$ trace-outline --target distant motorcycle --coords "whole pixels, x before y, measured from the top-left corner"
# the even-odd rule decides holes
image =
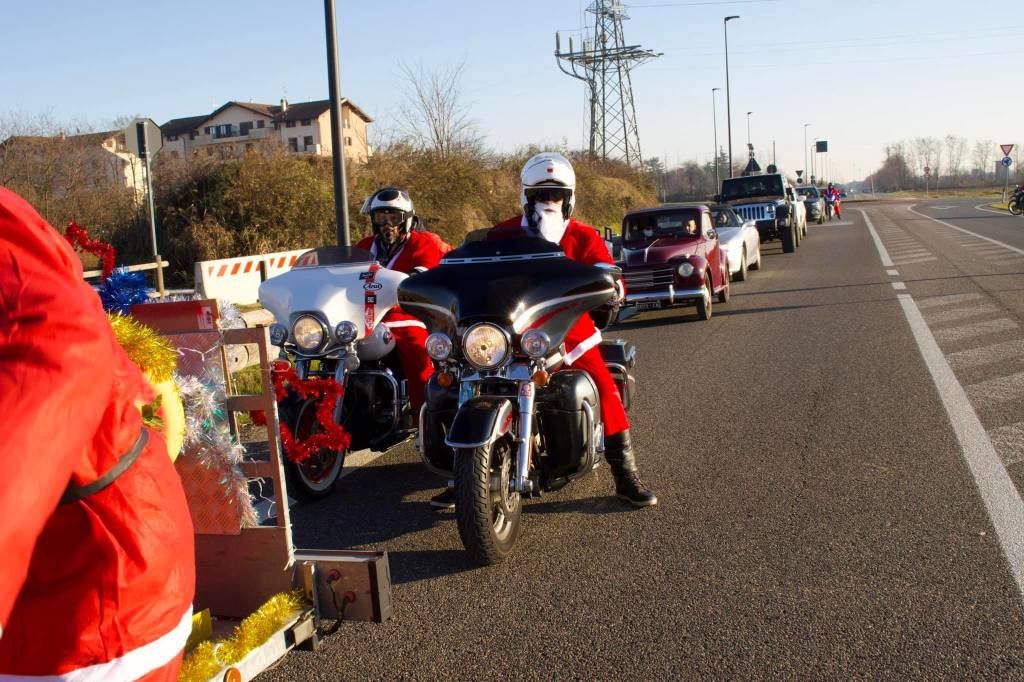
[[[345,428],[351,437],[350,449],[384,451],[408,439],[416,430],[394,338],[381,320],[397,303],[397,288],[408,275],[378,266],[371,254],[359,248],[331,246],[315,249],[300,256],[292,270],[262,282],[258,291],[261,304],[274,315],[276,322],[270,329],[271,343],[280,347],[301,380],[316,377],[333,379],[343,386],[343,395],[334,408],[334,421]],[[321,448],[300,464],[285,460],[289,493],[306,500],[323,498],[331,493],[343,468],[346,451]],[[320,431],[316,416],[317,399],[303,399],[292,392],[278,404],[280,422],[289,428],[299,442]]]
[[[585,371],[571,368],[565,362],[564,338],[580,317],[615,302],[618,268],[585,265],[568,259],[559,247],[544,240],[527,238],[469,243],[448,254],[437,268],[403,281],[398,294],[403,310],[422,319],[432,333],[426,341],[427,352],[438,364],[438,371],[427,385],[420,421],[420,450],[428,469],[454,482],[456,522],[463,544],[476,563],[493,564],[507,557],[519,535],[523,499],[559,488],[595,469],[603,458],[604,442],[599,396],[594,382]],[[633,390],[632,369],[635,351],[630,343],[607,341],[598,346],[628,408]]]
[[[1015,192],[1008,202],[1008,210],[1013,215],[1020,215],[1024,214],[1024,192]]]
[[[832,221],[835,214],[835,206],[836,198],[829,196],[825,196],[825,213],[827,221]]]

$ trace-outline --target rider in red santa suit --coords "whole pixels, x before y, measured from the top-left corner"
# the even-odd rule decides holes
[[[399,188],[385,187],[372,194],[363,204],[362,213],[369,214],[374,234],[359,241],[357,247],[370,251],[376,261],[384,267],[411,275],[435,267],[451,247],[435,234],[424,230],[416,229],[418,221],[413,204],[407,192]],[[434,372],[433,365],[425,350],[427,332],[423,322],[395,307],[383,320],[395,339],[403,372],[408,383],[409,395],[414,414],[418,414],[423,398],[426,383]]]
[[[520,199],[524,215],[500,223],[489,232],[488,239],[506,239],[529,234],[559,244],[570,259],[591,265],[599,263],[614,264],[606,246],[595,229],[571,218],[575,203],[575,174],[570,162],[560,154],[545,151],[529,159],[522,170]],[[657,497],[640,480],[630,437],[629,424],[618,390],[597,348],[602,336],[589,316],[585,315],[579,319],[565,338],[566,364],[586,371],[594,380],[599,392],[605,433],[605,456],[614,477],[617,497],[637,507],[656,505]]]
[[[0,187],[0,470],[4,480],[0,495],[0,680],[72,680],[76,681],[176,680],[184,645],[190,632],[195,575],[192,525],[184,493],[162,437],[144,428],[136,401],[148,403],[155,398],[143,375],[119,347],[96,293],[83,281],[81,265],[68,244],[22,198]]]

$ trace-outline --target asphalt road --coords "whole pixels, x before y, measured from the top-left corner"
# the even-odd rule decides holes
[[[991,443],[1016,486],[1024,485],[1024,220],[977,211],[974,199],[919,203],[916,215],[903,203],[847,204],[843,222],[816,226],[796,254],[782,254],[776,242],[764,245],[765,268],[733,287],[733,298],[704,323],[687,310],[643,314],[605,333],[631,339],[639,346],[638,399],[630,413],[643,476],[660,496],[658,507],[633,512],[614,499],[608,469],[528,504],[516,554],[499,567],[471,567],[461,548],[452,514],[433,512],[426,502],[442,482],[424,470],[411,447],[398,448],[344,479],[332,499],[293,508],[294,538],[300,547],[388,549],[396,616],[386,624],[345,623],[318,652],[294,652],[259,680],[440,679],[622,679],[761,678],[1024,679],[1024,612],[1005,523],[997,530],[971,469],[957,409],[972,410],[983,429],[975,444]],[[946,410],[930,368],[944,360],[956,375],[942,390],[960,385],[969,402]],[[942,359],[927,361],[918,340],[922,333],[934,337]],[[864,209],[893,265],[886,267],[859,207]],[[906,308],[918,309],[927,331],[913,330]],[[926,215],[1003,243],[1007,248],[935,222]]]

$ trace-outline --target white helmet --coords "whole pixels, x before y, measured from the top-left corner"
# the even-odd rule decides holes
[[[373,212],[384,209],[397,210],[401,212],[403,217],[401,227],[401,231],[406,234],[410,232],[413,226],[415,218],[414,206],[408,193],[402,189],[394,187],[385,187],[378,190],[367,198],[361,208],[361,213],[369,215],[374,233],[379,233],[379,228],[374,218]]]
[[[532,213],[531,205],[537,199],[536,195],[552,188],[565,188],[561,193],[563,200],[562,209],[564,219],[568,220],[574,210],[576,177],[571,164],[568,159],[556,152],[543,152],[530,158],[525,164],[521,173],[521,188],[520,199],[524,214],[529,217]]]

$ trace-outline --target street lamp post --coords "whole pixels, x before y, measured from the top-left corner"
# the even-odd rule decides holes
[[[817,168],[818,159],[817,146],[818,138],[814,138],[815,149],[811,157],[812,173],[816,174]]]
[[[729,76],[728,51],[728,32],[727,27],[728,21],[740,18],[740,15],[732,15],[724,18],[725,48],[726,76],[727,106],[727,120],[728,136],[729,158],[729,165],[728,174],[730,178],[733,177],[732,143],[731,130],[731,98]]]
[[[327,59],[330,105],[330,124],[332,144],[332,160],[336,231],[338,243],[342,246],[349,246],[351,242],[347,197],[343,139],[341,133],[341,124],[340,85],[338,73],[338,62],[336,16],[334,0],[324,0],[325,12]]]
[[[719,157],[717,141],[717,118],[715,97],[715,93],[721,89],[716,87],[712,89],[714,144],[714,157],[716,180],[716,193],[720,191],[721,185],[719,166]]]
[[[809,174],[808,162],[807,145],[807,128],[812,124],[806,123],[804,125],[804,155],[805,159],[804,168],[804,173]]]

